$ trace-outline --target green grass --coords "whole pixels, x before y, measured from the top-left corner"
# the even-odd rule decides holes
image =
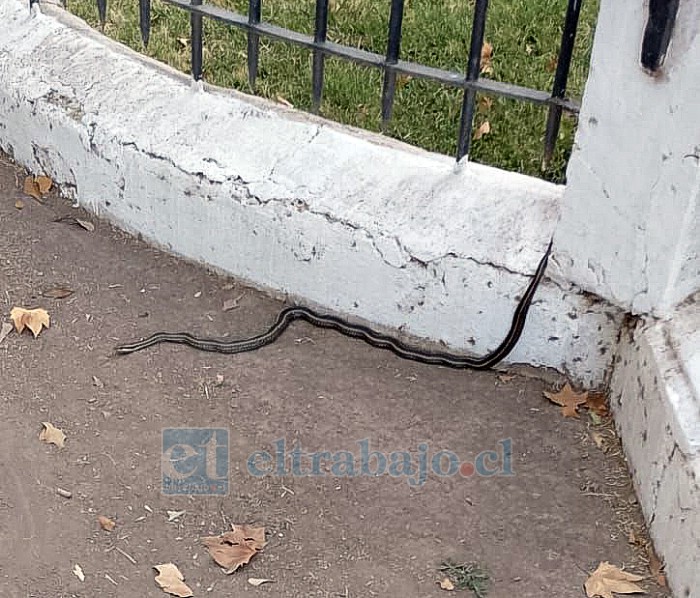
[[[448,561],[441,563],[440,571],[444,573],[453,583],[456,590],[470,590],[473,594],[475,598],[486,598],[488,591],[489,575],[482,567],[475,563],[457,564]]]
[[[491,78],[543,90],[551,89],[554,63],[558,50],[567,0],[491,0],[485,39],[494,46]],[[564,116],[554,159],[545,170],[542,165],[542,147],[547,111],[524,102],[495,98],[492,103],[480,102],[474,129],[488,119],[492,132],[473,143],[470,155],[472,160],[562,183],[577,120],[571,116]],[[466,64],[474,0],[406,0],[401,56],[405,59],[463,72]],[[457,90],[420,80],[399,78],[393,119],[387,134],[417,146],[448,155],[455,155],[461,95]],[[105,34],[123,43],[183,71],[190,72],[189,14],[157,0],[153,0],[151,41],[144,51],[138,30],[138,0],[110,0]],[[381,72],[337,59],[327,59],[322,114],[329,119],[375,131],[380,129]],[[311,110],[311,57],[308,51],[282,43],[263,40],[261,46],[261,61],[256,93],[275,100],[284,100],[303,110]],[[331,0],[329,40],[381,53],[385,52],[390,0]],[[211,83],[248,92],[244,32],[205,19],[204,79]],[[585,82],[599,0],[589,0],[584,3],[568,87],[570,98],[580,98]],[[262,19],[300,32],[313,33],[314,0],[265,0]],[[68,0],[68,9],[97,27],[97,10],[94,0]],[[246,14],[248,0],[211,0],[217,4]]]

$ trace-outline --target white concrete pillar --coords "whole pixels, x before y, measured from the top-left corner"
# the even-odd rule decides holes
[[[640,62],[642,41],[648,14],[648,0],[602,0],[591,63],[573,154],[569,162],[563,210],[555,236],[556,255],[564,277],[634,314],[667,315],[676,304],[700,288],[700,220],[698,202],[700,195],[700,12],[698,0],[681,0],[673,36],[661,71],[654,77],[643,71]]]

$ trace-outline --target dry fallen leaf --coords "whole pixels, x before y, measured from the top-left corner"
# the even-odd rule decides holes
[[[412,81],[413,79],[414,78],[409,75],[401,74],[397,76],[397,85],[399,89],[403,89],[406,85]]]
[[[0,345],[12,330],[12,325],[9,324],[5,322],[2,322],[0,326]]]
[[[75,576],[82,582],[84,582],[85,578],[84,573],[80,565],[76,564],[75,564],[73,569],[72,571]]]
[[[40,201],[41,201],[42,197],[48,193],[53,185],[53,181],[49,177],[43,176],[34,177],[31,174],[24,179],[23,189],[24,193]]]
[[[502,383],[504,384],[509,382],[514,379],[515,379],[516,375],[500,374],[498,376],[497,374],[497,379]]]
[[[76,223],[89,232],[94,232],[95,228],[94,224],[88,221],[75,218],[76,222]]]
[[[19,200],[16,200],[14,205],[16,209],[20,210],[24,208],[24,203],[21,199],[17,199]]]
[[[50,318],[48,313],[42,308],[32,309],[27,309],[19,307],[15,307],[10,311],[10,316],[18,333],[21,333],[26,327],[33,332],[35,339],[44,327],[48,328],[50,324]]]
[[[478,140],[490,133],[491,127],[489,121],[484,121],[477,129],[474,134],[474,140]]]
[[[74,291],[66,287],[62,287],[54,287],[42,292],[42,296],[55,299],[62,299],[72,295]]]
[[[181,598],[185,598],[193,596],[193,592],[184,582],[184,577],[177,567],[172,562],[152,567],[157,570],[158,574],[155,578],[155,580],[163,591]]]
[[[481,96],[478,102],[477,108],[479,112],[485,113],[489,111],[493,104],[493,99],[488,96]]]
[[[39,176],[35,178],[35,182],[39,191],[42,196],[48,193],[52,187],[53,183],[52,179],[46,176]]]
[[[64,445],[66,436],[61,429],[54,427],[50,422],[42,422],[43,428],[39,435],[39,439],[44,442],[56,445],[61,449]]]
[[[550,73],[555,71],[557,67],[558,63],[558,56],[559,55],[555,54],[550,57],[545,66],[545,69]]]
[[[249,562],[254,555],[266,545],[264,527],[257,528],[252,526],[232,524],[232,530],[216,537],[204,537],[200,539],[215,562],[223,568],[226,574],[233,573],[241,566]]]
[[[608,562],[601,562],[598,567],[590,576],[586,581],[584,585],[588,598],[614,598],[613,593],[623,594],[644,593],[646,592],[634,582],[642,580],[643,576],[631,574],[622,570]]]
[[[32,175],[25,177],[24,181],[23,190],[24,193],[40,201],[41,201],[41,195],[38,184],[35,181]]]
[[[579,417],[577,407],[587,401],[588,392],[578,393],[574,392],[569,383],[567,383],[559,392],[555,393],[543,392],[544,396],[554,403],[563,407],[561,411],[564,417]]]
[[[223,312],[224,311],[229,311],[233,309],[235,309],[239,307],[239,301],[240,297],[236,298],[225,300],[222,307]]]
[[[115,522],[106,516],[100,515],[98,517],[98,521],[101,527],[106,531],[111,532],[114,528],[116,524]]]
[[[603,435],[596,431],[591,431],[591,437],[596,445],[598,449],[599,449],[603,450],[604,444],[604,439]]]
[[[250,578],[247,580],[249,584],[255,587],[257,587],[263,584],[268,583],[273,583],[273,580],[264,578]]]
[[[603,417],[607,416],[609,411],[607,403],[607,398],[605,394],[601,392],[589,392],[586,401],[586,407],[599,416]]]
[[[493,53],[493,46],[488,42],[484,42],[482,46],[481,52],[481,56],[480,69],[481,74],[489,74],[493,72],[491,61]]]
[[[168,519],[169,523],[175,521],[187,513],[185,510],[177,511],[171,510],[167,510]]]
[[[651,575],[659,586],[663,587],[667,587],[667,582],[664,570],[665,566],[663,562],[658,557],[651,543],[649,543],[647,547],[647,553],[649,562],[648,565]]]
[[[292,103],[287,100],[287,99],[280,95],[276,95],[276,101],[281,104],[289,108],[293,108],[294,107]]]
[[[456,588],[455,587],[452,581],[448,578],[444,578],[442,581],[438,582],[441,589],[448,591],[452,591]]]

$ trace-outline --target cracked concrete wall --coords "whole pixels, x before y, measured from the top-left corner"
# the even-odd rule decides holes
[[[697,308],[699,295],[693,296],[666,321],[640,320],[623,340],[611,384],[611,402],[643,510],[657,550],[666,563],[669,582],[676,597],[700,597],[700,401],[698,391],[700,384],[697,349],[700,344],[700,312]]]
[[[24,1],[0,0],[0,145],[31,170],[48,174],[74,199],[92,211],[172,251],[243,278],[260,287],[422,339],[442,342],[453,350],[483,353],[497,346],[507,331],[516,303],[532,275],[557,222],[563,188],[536,179],[475,164],[456,165],[451,158],[422,151],[380,136],[347,128],[238,93],[196,86],[188,78],[102,37],[65,12],[49,7],[31,17]],[[559,274],[556,247],[547,278],[539,289],[522,339],[509,361],[556,368],[589,385],[601,385],[611,360],[622,312],[576,288]]]
[[[656,549],[666,561],[669,583],[678,597],[700,596],[700,332],[700,292],[700,219],[698,215],[700,183],[700,5],[694,0],[681,0],[674,33],[661,71],[653,78],[640,67],[641,47],[649,3],[636,0],[602,0],[586,89],[573,153],[567,171],[567,186],[555,238],[562,275],[588,291],[602,297],[629,313],[643,315],[629,336],[624,334],[613,372],[611,396],[620,435]]]
[[[694,0],[681,0],[674,34],[661,72],[656,78],[645,73],[640,66],[641,42],[647,18],[646,3],[635,0],[602,0],[589,74],[574,148],[567,171],[567,190],[555,238],[566,278],[634,314],[668,315],[676,304],[700,288],[700,219],[698,207],[700,192],[700,5]]]

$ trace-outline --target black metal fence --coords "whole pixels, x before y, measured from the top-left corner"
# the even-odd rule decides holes
[[[247,34],[247,63],[249,83],[254,90],[258,71],[260,38],[264,37],[289,43],[309,49],[313,54],[312,82],[311,87],[314,113],[318,111],[321,103],[324,81],[324,60],[326,56],[334,56],[359,64],[380,69],[384,74],[382,90],[381,113],[383,126],[391,119],[397,78],[399,74],[433,81],[463,90],[463,94],[457,148],[457,161],[469,154],[477,92],[548,106],[548,115],[544,141],[544,160],[547,164],[553,155],[563,111],[578,113],[578,103],[566,98],[566,89],[580,13],[583,0],[568,0],[553,86],[551,92],[495,81],[481,76],[481,57],[489,0],[475,0],[474,15],[466,74],[402,60],[400,56],[404,0],[391,0],[387,50],[383,55],[328,41],[327,34],[329,11],[329,0],[316,0],[314,36],[311,36],[261,21],[262,0],[249,0],[247,16],[196,0],[163,0],[191,13],[191,59],[192,75],[196,81],[201,79],[203,66],[203,17],[210,18],[244,30]],[[150,33],[151,0],[139,0],[140,28],[143,44],[148,45]],[[107,0],[96,0],[100,21],[105,24],[107,10]],[[30,0],[30,4],[39,0]]]

